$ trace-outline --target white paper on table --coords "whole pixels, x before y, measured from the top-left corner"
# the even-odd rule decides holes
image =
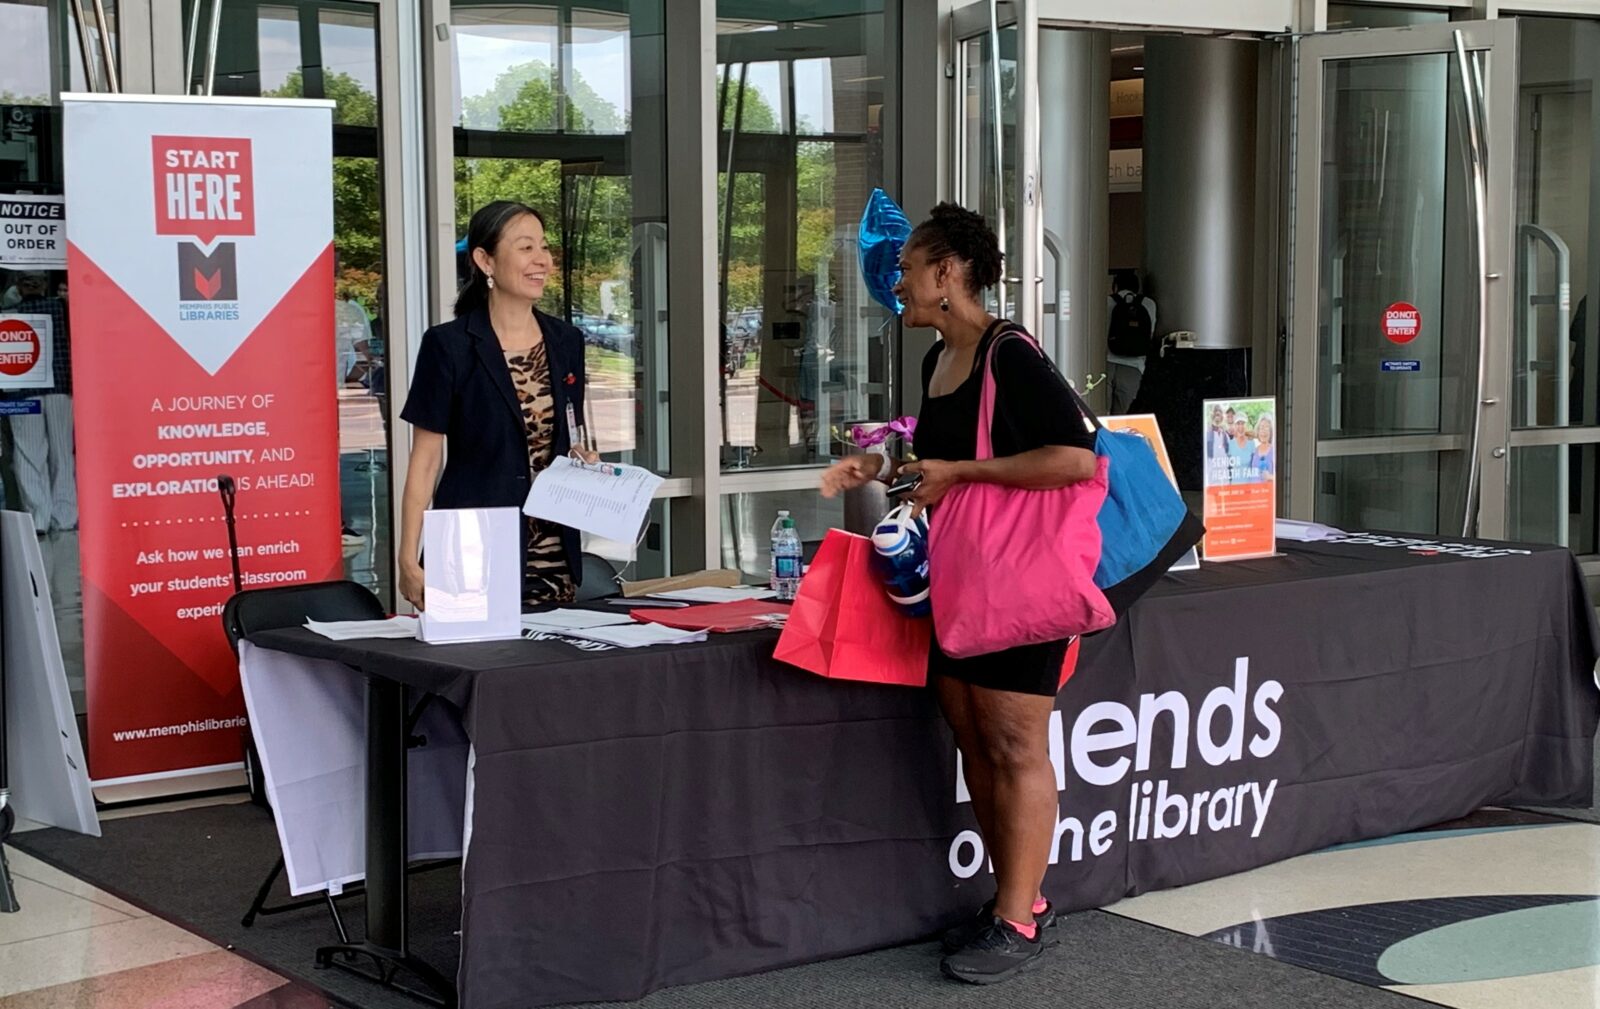
[[[653,497],[663,478],[641,467],[611,464],[587,465],[562,456],[536,477],[523,509],[527,515],[610,539],[629,543],[636,542],[647,517]]]
[[[634,622],[628,613],[601,612],[578,609],[558,609],[548,612],[522,615],[523,627],[549,631],[560,631],[628,625]]]
[[[657,624],[646,623],[618,626],[563,630],[562,635],[613,645],[624,648],[633,648],[663,645],[693,643],[707,640],[708,632],[684,630]]]
[[[656,598],[697,603],[713,604],[751,600],[764,600],[776,598],[777,593],[769,589],[753,586],[741,586],[737,587],[701,587],[673,590],[652,594],[651,598]]]
[[[367,639],[413,639],[417,637],[418,622],[414,617],[396,616],[382,620],[364,620],[323,622],[307,619],[304,626],[315,633],[331,640],[340,641]]]
[[[1314,522],[1306,522],[1280,518],[1275,521],[1275,534],[1278,539],[1300,542],[1316,542],[1344,534],[1341,530]]]

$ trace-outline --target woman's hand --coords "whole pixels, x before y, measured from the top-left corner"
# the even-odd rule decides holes
[[[400,578],[399,587],[401,595],[419,612],[424,609],[424,573],[422,565],[414,560],[402,560],[400,564]]]
[[[578,447],[574,447],[571,451],[571,455],[578,460],[587,464],[594,464],[600,462],[600,456],[598,452]]]
[[[859,488],[873,481],[881,469],[883,456],[874,454],[847,456],[821,474],[821,493],[826,498],[832,498],[843,492]]]
[[[913,505],[913,518],[920,517],[927,508],[938,504],[952,488],[963,482],[960,463],[936,460],[922,460],[907,464],[899,470],[902,477],[920,476],[920,480],[910,498]]]

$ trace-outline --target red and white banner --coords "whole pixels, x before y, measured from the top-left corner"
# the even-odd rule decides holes
[[[233,591],[227,531],[217,487],[219,474],[236,479],[240,565],[246,589],[328,579],[341,574],[334,336],[331,103],[66,95],[64,135],[90,772],[97,785],[239,767],[245,714],[236,663],[222,629],[221,609]]]

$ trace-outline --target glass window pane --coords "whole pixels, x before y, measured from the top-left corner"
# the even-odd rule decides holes
[[[1507,522],[1507,536],[1515,541],[1560,544],[1584,555],[1600,553],[1600,445],[1588,444],[1512,448],[1510,456],[1510,481]]]
[[[29,514],[39,534],[39,545],[50,583],[57,632],[75,711],[84,711],[84,655],[77,494],[71,421],[72,413],[70,300],[66,271],[0,267],[0,312],[51,317],[56,342],[53,386],[0,391],[8,411],[0,424],[0,507]],[[61,195],[63,178],[60,105],[56,104],[56,89],[86,90],[78,28],[64,4],[14,0],[0,3],[0,193]],[[86,27],[94,73],[102,74],[99,35],[91,13]],[[106,4],[106,11],[115,44],[115,5]]]
[[[661,0],[637,0],[600,11],[547,4],[458,2],[451,5],[457,40],[455,73],[461,113],[455,133],[455,200],[457,236],[464,237],[473,212],[500,198],[526,203],[541,212],[557,265],[539,307],[578,326],[585,333],[589,422],[604,456],[669,473],[665,239],[664,74]],[[458,258],[458,281],[465,280],[468,263],[464,253]]]
[[[326,11],[319,12],[319,35],[324,97],[336,100],[335,124],[377,127],[378,62],[375,15],[366,11]]]
[[[835,75],[835,66],[848,61],[828,60],[798,60],[793,63],[795,116],[796,132],[805,135],[826,135],[835,132],[836,86],[841,89],[859,88],[862,84],[880,82],[882,77],[873,78],[870,82],[864,75],[865,71],[853,65],[847,72],[856,75],[842,78]],[[861,107],[859,100],[852,102],[840,95],[840,101],[847,106]]]
[[[628,15],[596,11],[574,10],[572,14],[570,57],[564,65],[569,75],[566,88],[574,108],[568,124],[568,130],[600,134],[625,134],[632,117],[632,63]]]
[[[72,90],[78,90],[108,90],[103,48],[97,18],[91,3],[83,3],[84,18],[84,29],[91,55],[89,61],[94,69],[96,84],[92,89],[85,78],[82,54],[82,41],[79,36],[71,12],[61,4],[62,14],[69,33],[66,44],[70,59],[70,79]],[[112,52],[117,53],[116,17],[115,3],[105,2],[103,6],[105,10]]]
[[[725,495],[722,502],[723,518],[722,567],[743,572],[749,581],[764,582],[769,578],[771,530],[780,509],[789,510],[796,523],[805,551],[805,558],[808,564],[829,529],[843,526],[843,497],[828,500],[813,492],[781,491]]]
[[[885,419],[894,402],[888,380],[895,319],[867,296],[857,265],[856,227],[867,198],[874,187],[895,188],[884,175],[883,107],[896,96],[884,70],[890,60],[883,5],[865,0],[833,4],[827,17],[816,17],[811,4],[759,4],[764,20],[752,21],[756,4],[725,0],[719,4],[719,287],[723,320],[721,400],[725,469],[824,464],[845,449],[839,434],[855,421]]]
[[[224,4],[220,25],[215,92],[235,96],[328,98],[335,102],[334,161],[335,328],[332,339],[339,422],[340,468],[345,576],[367,586],[385,600],[393,599],[389,457],[387,348],[384,316],[382,167],[380,161],[379,52],[375,9],[338,3],[284,2],[256,7]],[[209,8],[202,12],[202,30],[209,25]]]
[[[472,129],[535,132],[555,129],[558,123],[556,96],[559,36],[557,8],[548,4],[503,4],[452,3],[452,17],[455,58],[454,72],[457,124]]]
[[[0,106],[47,104],[51,103],[51,52],[49,22],[50,13],[44,0],[8,0],[0,3]]]
[[[1000,94],[999,111],[1002,149],[999,153],[1001,177],[997,187],[996,160],[994,48],[987,35],[964,42],[966,74],[964,84],[963,107],[965,138],[965,205],[977,209],[998,233],[1002,200],[1005,217],[1005,261],[1016,262],[1019,250],[1014,179],[1016,100],[1016,28],[1002,28],[999,37],[1000,70],[999,79]],[[998,290],[984,292],[990,311],[999,311]]]
[[[1400,453],[1379,455],[1319,458],[1316,521],[1346,530],[1377,530],[1432,535],[1440,531],[1441,461],[1438,453]]]
[[[784,81],[785,64],[765,62],[761,63],[740,64],[733,72],[733,81],[743,81],[743,98],[742,105],[735,99],[729,112],[741,132],[766,133],[789,133],[787,116],[788,96]],[[733,95],[740,93],[735,89]]]
[[[298,11],[291,7],[262,6],[257,11],[257,42],[259,57],[259,85],[261,94],[279,97],[304,97],[304,88]]]
[[[1476,331],[1470,322],[1475,301],[1459,279],[1467,275],[1466,236],[1451,236],[1462,215],[1447,212],[1446,200],[1466,199],[1450,173],[1459,171],[1459,160],[1447,156],[1452,80],[1445,54],[1330,61],[1326,66],[1322,150],[1322,240],[1319,301],[1320,437],[1335,438],[1462,431],[1466,423],[1464,402],[1476,377],[1462,363],[1477,361]],[[1385,319],[1407,306],[1416,309],[1421,324],[1413,339],[1403,343],[1386,338]]]
[[[1443,10],[1414,9],[1349,3],[1329,3],[1328,8],[1328,29],[1335,30],[1396,27],[1449,21],[1448,12]]]
[[[92,88],[84,76],[83,39],[68,5],[48,0],[0,0],[0,105],[49,104],[55,95],[51,67],[66,68],[60,89],[73,91],[106,90],[103,48],[98,23],[91,3],[84,2],[83,30],[90,53],[90,62],[94,70],[96,87]],[[107,0],[103,4],[113,55],[118,51],[116,3]]]
[[[1519,76],[1516,272],[1513,347],[1513,424],[1521,428],[1600,425],[1600,318],[1590,311],[1589,298],[1600,285],[1600,256],[1593,250],[1600,237],[1600,204],[1594,163],[1596,58],[1600,58],[1600,23],[1564,19],[1526,19],[1521,22]]]

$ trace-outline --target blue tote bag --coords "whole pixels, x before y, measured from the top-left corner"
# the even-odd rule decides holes
[[[1102,555],[1094,579],[1119,615],[1148,590],[1166,571],[1202,538],[1205,529],[1199,519],[1192,514],[1160,464],[1151,445],[1137,434],[1107,430],[1074,389],[1072,394],[1083,417],[1096,429],[1095,455],[1108,459],[1109,491],[1097,518],[1102,534]]]
[[[1204,525],[1190,510],[1158,461],[1152,446],[1138,434],[1108,431],[1064,376],[1059,378],[1085,421],[1095,429],[1095,455],[1108,460],[1108,494],[1096,517],[1102,538],[1101,557],[1093,579],[1119,618],[1204,536]],[[1007,323],[995,340],[1014,336],[1025,340],[1043,355],[1038,343],[1021,327]]]

